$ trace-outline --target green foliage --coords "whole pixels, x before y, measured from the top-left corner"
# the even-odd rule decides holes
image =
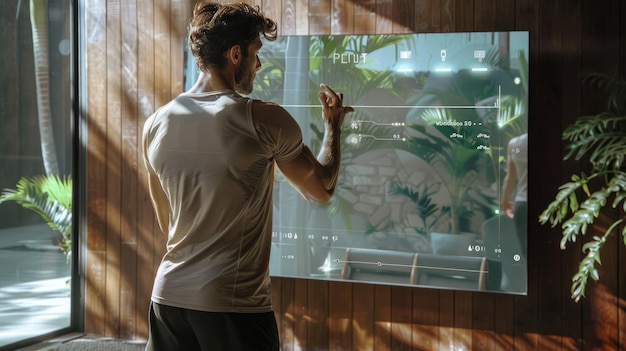
[[[403,44],[409,46],[414,45],[411,35],[402,36],[396,35],[372,35],[368,36],[326,36],[312,37],[310,45],[310,92],[309,101],[314,104],[318,103],[319,83],[328,83],[336,91],[341,92],[348,98],[362,97],[368,92],[379,89],[393,90],[393,72],[386,70],[374,70],[359,64],[342,65],[333,63],[331,58],[337,53],[359,55],[363,53],[372,53],[378,50],[395,45]],[[389,127],[370,123],[360,123],[364,120],[369,120],[373,118],[359,109],[347,115],[341,134],[342,156],[342,167],[344,168],[353,163],[355,159],[364,153],[375,149],[394,147],[388,142],[381,142],[369,137],[359,138],[354,132],[353,127],[358,124],[358,134],[372,137],[389,135]],[[349,212],[345,209],[348,205],[342,195],[342,191],[348,188],[340,181],[336,194],[325,207],[331,217],[341,214],[350,229],[350,223]],[[309,142],[314,150],[319,148],[323,139],[322,109],[313,109],[310,127],[315,138]],[[346,101],[346,104],[353,104],[355,101]]]
[[[13,201],[19,204],[24,208],[35,212],[55,231],[59,232],[62,239],[60,245],[62,250],[68,257],[71,252],[72,212],[72,180],[68,177],[60,177],[55,175],[45,176],[39,175],[28,178],[22,177],[18,182],[15,189],[4,189],[0,197],[0,204],[9,201]]]
[[[285,65],[285,52],[278,49],[284,44],[286,37],[282,37],[275,41],[265,41],[263,51],[263,60],[261,68],[257,73],[254,82],[254,88],[252,96],[256,99],[267,101],[282,102],[283,100]]]
[[[451,217],[449,229],[451,233],[460,233],[459,219],[470,214],[477,208],[489,213],[495,205],[495,197],[481,196],[473,187],[485,174],[493,171],[492,162],[487,161],[491,156],[491,151],[479,150],[474,146],[478,139],[467,136],[463,138],[452,138],[447,136],[457,132],[456,127],[439,126],[435,127],[434,123],[430,126],[416,124],[409,126],[414,134],[407,138],[407,142],[403,145],[408,152],[419,157],[429,164],[437,175],[444,189],[450,195],[450,205],[448,213]],[[424,120],[437,119],[444,121],[449,119],[447,109],[427,109],[423,116]],[[436,128],[440,133],[434,133],[428,128]]]
[[[527,105],[525,100],[527,85],[527,64],[524,54],[520,52],[519,57],[521,85],[517,95],[504,95],[500,96],[495,84],[484,84],[484,79],[461,71],[454,77],[453,84],[446,85],[445,88],[426,88],[416,96],[416,106],[434,106],[429,108],[417,108],[409,113],[409,117],[415,121],[409,128],[410,134],[404,147],[406,151],[421,158],[433,168],[450,197],[451,233],[460,232],[460,218],[469,216],[475,211],[481,211],[488,217],[492,215],[498,200],[492,195],[477,190],[475,186],[478,182],[485,180],[492,182],[499,178],[500,166],[504,159],[499,156],[506,146],[497,144],[497,140],[508,140],[527,131]],[[509,58],[503,58],[496,51],[488,53],[486,60],[493,68],[501,65]],[[488,107],[499,104],[500,108],[468,109],[448,108],[436,106],[469,106],[474,105]],[[505,72],[495,71],[494,78]],[[488,149],[477,148],[484,145],[488,143]],[[482,128],[467,128],[478,124]]]
[[[593,116],[580,116],[574,124],[566,128],[563,134],[563,139],[568,141],[566,159],[588,160],[591,168],[589,174],[572,175],[570,181],[560,186],[555,198],[542,213],[539,217],[540,224],[548,223],[553,227],[561,225],[562,232],[561,249],[565,249],[568,242],[575,242],[579,236],[585,235],[594,222],[606,207],[621,208],[621,217],[626,209],[626,171],[623,163],[626,152],[626,82],[603,74],[591,73],[583,76],[583,82],[606,98],[608,109]],[[601,264],[600,253],[608,237],[617,229],[624,219],[620,218],[614,221],[601,236],[594,236],[591,240],[583,245],[582,250],[585,256],[581,261],[577,272],[572,279],[571,297],[576,301],[585,296],[585,290],[589,276],[597,282],[600,277],[595,264]],[[621,234],[626,246],[626,227],[622,227]]]
[[[416,187],[395,183],[390,192],[393,195],[398,195],[406,197],[415,205],[415,212],[423,223],[423,228],[416,228],[416,231],[421,234],[426,234],[430,233],[433,226],[442,218],[450,212],[450,207],[446,206],[440,207],[432,201],[432,196],[438,192],[441,185],[441,183],[435,183],[429,184],[421,183]]]

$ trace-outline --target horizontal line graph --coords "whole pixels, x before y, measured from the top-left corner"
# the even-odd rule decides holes
[[[399,137],[397,138],[386,138],[372,135],[362,134],[356,134],[358,135],[354,135],[354,137],[359,138],[370,138],[377,141],[406,141],[406,138]],[[354,144],[358,143],[358,140],[352,140],[350,141]]]
[[[366,120],[354,120],[353,119],[352,124],[362,124],[360,123],[367,124],[365,123],[373,124],[379,126],[393,126],[402,127],[406,125],[406,123],[402,122],[382,122]]]

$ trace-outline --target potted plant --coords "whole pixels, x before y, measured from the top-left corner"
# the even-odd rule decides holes
[[[30,177],[22,177],[17,183],[15,189],[5,189],[0,196],[0,204],[9,201],[13,201],[19,204],[24,208],[36,212],[58,235],[58,244],[62,252],[69,258],[71,253],[72,213],[72,180],[68,177],[62,177],[54,175],[45,176],[41,175]]]
[[[590,168],[587,173],[583,172],[571,176],[571,180],[560,186],[555,198],[539,216],[540,223],[554,226],[561,225],[562,230],[561,249],[565,249],[568,242],[575,242],[579,236],[584,235],[604,209],[621,207],[620,217],[613,222],[604,233],[595,236],[582,246],[584,256],[579,265],[578,272],[574,274],[571,287],[571,297],[576,301],[585,296],[585,290],[588,279],[599,280],[599,273],[595,265],[601,263],[601,250],[612,233],[619,230],[617,226],[623,222],[624,209],[626,209],[626,168],[624,164],[624,158],[626,154],[626,81],[600,73],[585,73],[583,77],[583,85],[588,86],[606,99],[606,109],[595,115],[580,117],[563,131],[563,139],[567,141],[567,153],[564,159],[587,160]],[[622,226],[621,234],[626,240],[626,226]]]

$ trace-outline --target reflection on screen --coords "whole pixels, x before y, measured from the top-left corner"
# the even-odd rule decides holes
[[[286,108],[302,127],[305,143],[317,153],[323,132],[320,102],[316,96],[322,82],[345,94],[345,103],[353,106],[357,112],[347,115],[342,134],[342,169],[335,196],[327,205],[306,202],[278,173],[275,194],[271,274],[275,276],[358,281],[451,289],[495,291],[526,294],[526,144],[527,138],[528,32],[473,32],[388,35],[319,36],[289,36],[265,43],[259,55],[263,66],[257,75],[251,97],[275,102]],[[515,161],[514,192],[506,199],[503,190],[509,162]],[[502,200],[513,201],[512,219],[501,209]]]

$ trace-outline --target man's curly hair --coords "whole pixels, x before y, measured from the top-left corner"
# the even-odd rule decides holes
[[[199,2],[194,6],[193,17],[188,28],[188,45],[200,70],[206,72],[209,67],[223,67],[226,61],[225,54],[232,46],[240,45],[244,58],[247,57],[247,48],[250,42],[257,38],[261,33],[267,40],[275,40],[277,36],[277,27],[276,22],[264,16],[258,8],[244,3],[232,4],[220,4],[213,2]]]

